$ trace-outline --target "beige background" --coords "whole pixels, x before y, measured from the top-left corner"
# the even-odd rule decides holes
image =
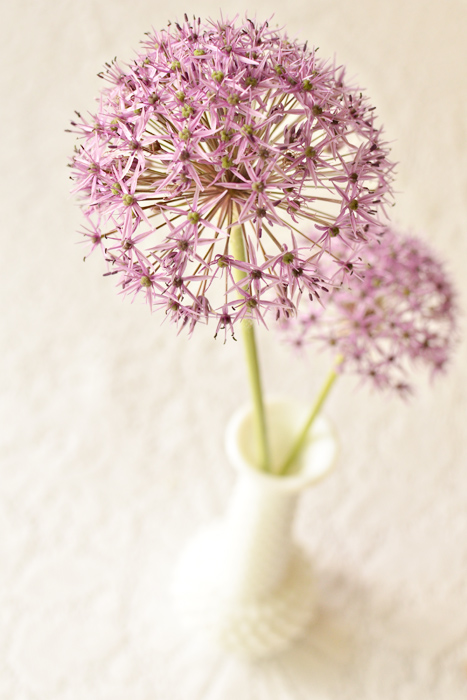
[[[171,623],[165,593],[177,550],[195,527],[223,511],[232,477],[223,453],[223,430],[231,412],[248,398],[240,345],[212,340],[213,329],[201,329],[190,341],[139,304],[122,303],[97,256],[84,264],[76,233],[81,217],[70,196],[66,164],[74,139],[64,132],[75,109],[93,111],[102,63],[115,56],[128,61],[146,30],[180,17],[187,7],[177,0],[162,6],[148,0],[15,1],[2,7],[1,157],[2,245],[1,255],[0,536],[0,698],[7,700],[205,700],[240,698],[318,698],[326,700],[461,700],[467,694],[467,539],[466,342],[460,344],[447,376],[433,385],[420,376],[418,395],[409,404],[356,387],[354,381],[342,378],[327,406],[341,436],[342,454],[337,472],[305,498],[299,513],[298,534],[315,558],[323,602],[318,625],[303,648],[278,663],[251,670],[205,655]],[[275,12],[277,22],[318,47],[323,56],[335,55],[371,94],[398,161],[396,221],[425,236],[444,258],[460,290],[460,307],[466,309],[467,93],[467,6],[464,0],[310,0],[251,4],[247,11],[261,19]],[[267,391],[309,399],[327,365],[320,356],[306,366],[297,362],[269,335],[261,334]],[[218,4],[206,1],[190,3],[189,11],[218,17]],[[222,10],[231,15],[248,9],[243,0]]]

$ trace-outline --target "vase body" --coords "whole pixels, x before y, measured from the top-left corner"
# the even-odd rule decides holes
[[[235,413],[228,427],[226,445],[229,460],[237,473],[235,486],[225,516],[205,528],[190,541],[179,562],[174,580],[173,591],[176,607],[186,627],[206,637],[222,648],[250,659],[266,658],[284,650],[301,635],[311,620],[315,610],[315,595],[311,562],[293,538],[293,522],[299,496],[302,491],[325,476],[335,463],[336,442],[328,422],[323,417],[316,420],[302,454],[291,475],[277,476],[258,471],[251,415],[248,408]],[[283,400],[267,404],[268,427],[273,461],[278,466],[285,458],[294,437],[304,422],[307,413],[304,408]]]

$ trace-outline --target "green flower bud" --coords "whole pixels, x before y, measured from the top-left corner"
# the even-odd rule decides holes
[[[135,198],[130,194],[127,193],[123,195],[122,198],[123,203],[127,206],[131,206],[135,200]]]
[[[193,114],[193,108],[189,105],[184,105],[182,109],[182,116],[185,118],[187,118]]]
[[[287,252],[283,255],[282,260],[283,263],[288,265],[294,262],[294,255],[291,251]]]
[[[140,281],[140,282],[142,286],[147,288],[153,285],[149,277],[145,276],[143,276]]]
[[[213,71],[211,75],[212,75],[212,77],[216,82],[221,83],[225,77],[223,72],[221,71]]]
[[[191,135],[190,131],[185,127],[184,129],[178,132],[178,136],[183,140],[187,141],[190,137]]]
[[[194,224],[197,224],[200,219],[200,214],[197,212],[190,212],[187,217],[190,222]]]
[[[302,88],[304,91],[308,91],[312,90],[313,86],[309,79],[305,79],[302,83]]]

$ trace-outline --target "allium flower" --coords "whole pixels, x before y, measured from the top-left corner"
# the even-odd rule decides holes
[[[423,364],[435,372],[444,368],[455,340],[455,325],[456,307],[454,291],[441,265],[424,242],[414,237],[404,237],[388,229],[381,242],[372,242],[365,248],[366,264],[361,263],[361,269],[356,271],[350,289],[346,284],[331,291],[325,309],[315,310],[312,305],[302,306],[297,318],[287,321],[283,326],[289,341],[300,347],[319,340],[341,359],[339,370],[350,371],[372,379],[376,386],[393,388],[404,394],[411,388],[407,380],[407,369],[411,362]]]
[[[143,50],[128,68],[112,61],[101,76],[108,84],[100,94],[98,111],[89,121],[79,115],[73,127],[82,139],[71,164],[76,191],[81,193],[94,249],[104,242],[110,273],[117,273],[124,292],[145,295],[151,306],[164,308],[173,319],[192,329],[197,322],[214,318],[218,328],[230,329],[246,315],[261,321],[268,310],[278,317],[294,313],[300,295],[319,296],[343,267],[334,250],[337,238],[347,253],[380,236],[383,229],[380,220],[389,193],[392,165],[372,108],[359,89],[344,82],[344,69],[319,59],[315,52],[262,23],[227,21],[190,23],[185,15],[185,22],[147,36]],[[246,260],[237,260],[228,244],[233,225],[242,226]],[[319,272],[323,255],[331,259],[329,279]],[[233,270],[242,270],[246,275],[239,284]]]

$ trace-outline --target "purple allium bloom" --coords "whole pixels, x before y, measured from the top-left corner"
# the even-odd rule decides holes
[[[324,308],[316,310],[312,304],[302,306],[297,317],[284,323],[283,328],[289,341],[300,347],[316,341],[329,348],[335,356],[342,358],[338,371],[349,371],[371,379],[376,386],[392,388],[403,394],[411,389],[407,379],[407,370],[411,362],[428,366],[434,373],[444,368],[456,338],[456,303],[454,291],[440,263],[425,243],[418,238],[402,236],[389,229],[380,242],[374,240],[365,249],[365,264],[361,262],[353,277],[350,289],[346,284],[331,290]]]
[[[359,89],[344,82],[344,69],[317,57],[316,52],[263,23],[227,21],[189,22],[187,16],[184,23],[147,36],[142,53],[125,69],[114,60],[100,76],[108,83],[100,95],[98,112],[88,120],[79,115],[72,128],[83,139],[71,161],[75,190],[81,194],[93,245],[104,248],[110,273],[116,272],[125,293],[144,294],[151,306],[163,308],[176,321],[192,330],[198,321],[216,320],[217,328],[230,328],[247,314],[260,321],[268,310],[277,318],[292,315],[302,294],[318,298],[331,281],[320,273],[322,256],[330,258],[330,280],[339,272],[339,281],[349,273],[337,252],[336,240],[346,256],[382,234],[381,216],[390,193],[392,165],[372,108]],[[230,230],[237,221],[242,227],[247,261],[236,261],[229,247]],[[234,269],[247,273],[241,283],[234,281]]]

